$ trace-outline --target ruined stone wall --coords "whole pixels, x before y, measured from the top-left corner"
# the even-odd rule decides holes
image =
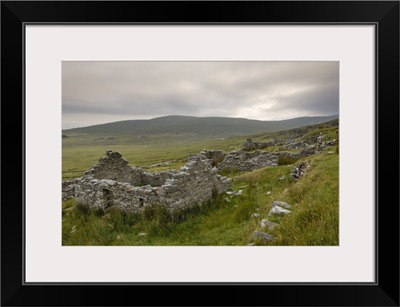
[[[255,150],[258,149],[264,149],[268,147],[276,145],[275,144],[275,142],[255,142],[250,138],[249,138],[243,143],[242,148],[242,150],[249,151]]]
[[[217,172],[227,170],[250,171],[266,167],[278,166],[278,157],[283,156],[289,156],[293,158],[298,158],[316,153],[314,147],[308,147],[297,153],[283,152],[246,151],[242,150],[225,153],[219,150],[203,150],[197,155],[189,156],[187,164],[178,170],[150,173],[138,167],[130,167],[125,159],[117,152],[107,151],[105,156],[99,159],[98,163],[85,172],[83,177],[62,183],[62,194],[63,200],[74,198],[81,203],[86,204],[92,208],[98,208],[105,209],[111,206],[116,206],[128,212],[134,212],[155,204],[166,204],[170,209],[188,207],[195,203],[200,204],[211,198],[214,190],[219,193],[229,190],[231,186],[231,179],[219,175]]]
[[[299,158],[303,156],[307,156],[312,154],[316,151],[314,149],[308,150],[308,149],[297,153],[287,152],[273,152],[255,151],[251,152],[240,150],[231,152],[226,154],[223,161],[216,165],[219,171],[230,170],[234,169],[240,171],[250,171],[258,169],[265,167],[273,167],[278,166],[278,158],[281,156],[289,156],[293,158]]]
[[[188,163],[178,170],[153,173],[146,172],[139,168],[129,167],[127,162],[119,153],[107,152],[106,157],[101,158],[97,164],[86,172],[84,176],[72,182],[63,182],[63,188],[70,187],[68,196],[74,197],[79,202],[87,205],[92,208],[106,209],[111,206],[116,206],[127,212],[135,212],[149,206],[157,204],[166,204],[170,209],[187,207],[196,204],[200,204],[211,198],[214,190],[219,194],[231,188],[231,180],[216,173],[217,169],[212,167],[212,160],[203,154],[190,157]]]
[[[223,170],[230,170],[235,169],[239,171],[249,171],[261,168],[268,166],[277,166],[277,157],[276,153],[272,153],[260,151],[249,152],[245,151],[234,151],[227,154],[222,162],[217,165],[217,168],[222,171]]]
[[[80,181],[80,179],[72,179],[74,180],[63,181],[62,184],[62,200],[64,201],[72,198],[75,197],[75,187]]]

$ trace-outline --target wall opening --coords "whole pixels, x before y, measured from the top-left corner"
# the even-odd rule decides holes
[[[112,191],[107,189],[103,189],[103,196],[104,204],[104,208],[107,208],[113,205],[114,199],[114,195]]]

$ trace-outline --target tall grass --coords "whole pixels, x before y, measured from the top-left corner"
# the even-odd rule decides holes
[[[287,194],[286,199],[293,207],[292,213],[286,216],[280,220],[280,226],[276,228],[270,233],[278,239],[267,243],[273,245],[339,245],[339,207],[338,198],[339,194],[338,160],[338,155],[321,155],[316,157],[312,161],[311,168],[305,177],[292,185]]]

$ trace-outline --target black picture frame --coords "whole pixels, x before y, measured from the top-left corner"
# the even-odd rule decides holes
[[[214,2],[96,1],[2,1],[1,7],[1,210],[1,306],[127,306],[131,305],[162,306],[176,305],[199,306],[316,306],[399,306],[399,1],[259,1],[251,2],[229,1]],[[23,215],[25,181],[24,176],[24,24],[33,22],[46,24],[81,23],[99,24],[103,23],[214,24],[371,24],[376,26],[376,153],[376,255],[376,282],[363,284],[342,283],[314,284],[284,284],[241,283],[223,284],[214,283],[156,284],[25,284],[23,273],[24,266]]]

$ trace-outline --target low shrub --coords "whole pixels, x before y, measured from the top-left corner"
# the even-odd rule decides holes
[[[283,155],[278,157],[278,165],[280,166],[285,165],[289,165],[294,163],[299,160],[299,158],[295,158],[288,155]]]

